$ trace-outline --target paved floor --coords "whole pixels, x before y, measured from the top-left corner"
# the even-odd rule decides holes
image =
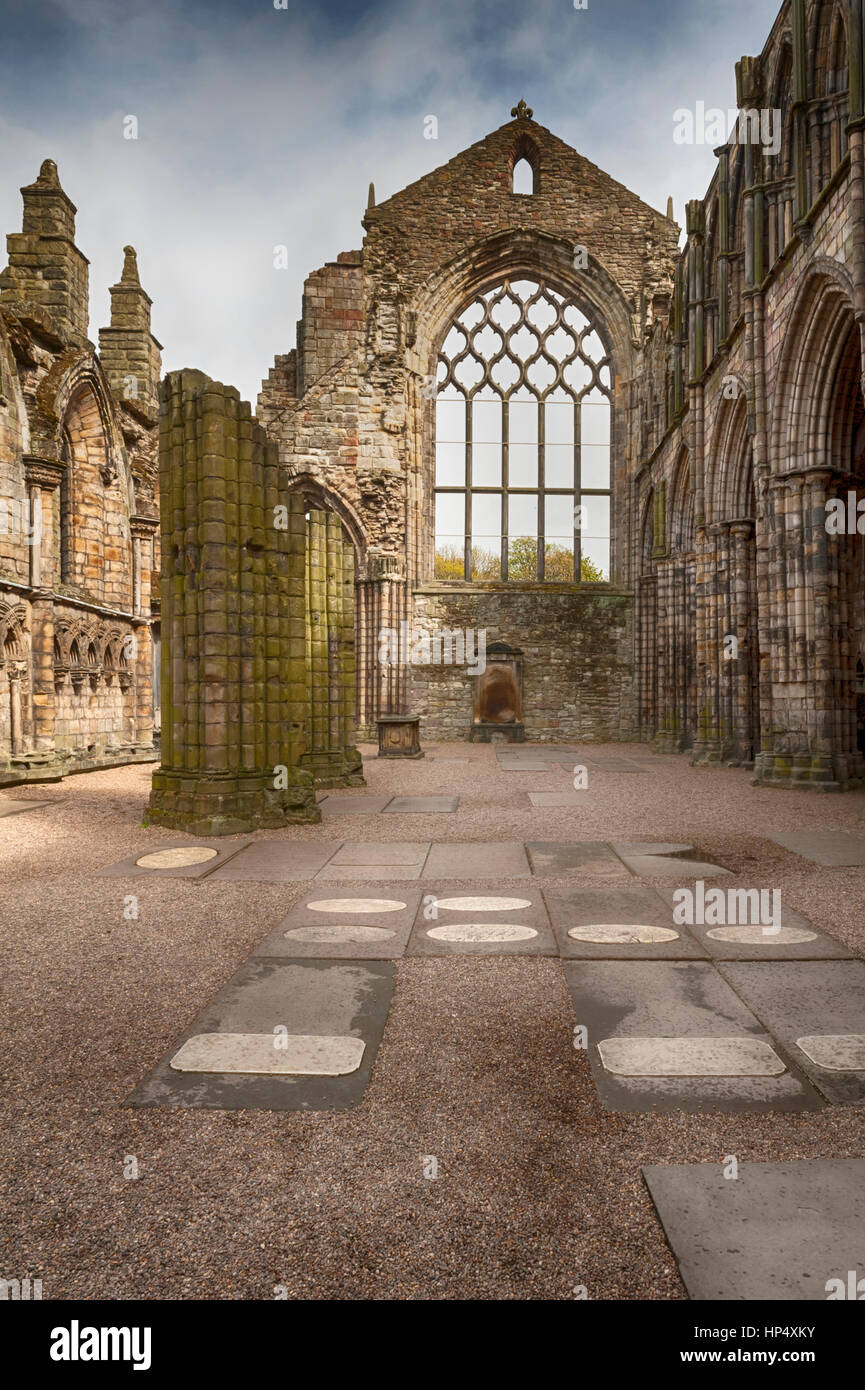
[[[364,762],[369,787],[339,793],[339,818],[294,831],[200,842],[140,826],[150,769],[137,767],[73,778],[56,788],[15,788],[14,802],[40,803],[39,814],[6,816],[0,824],[0,920],[7,1041],[0,1273],[43,1278],[45,1297],[271,1297],[275,1283],[310,1298],[570,1298],[581,1284],[593,1299],[708,1297],[686,1272],[693,1266],[692,1164],[710,1184],[729,1156],[769,1177],[770,1165],[858,1158],[865,1138],[865,923],[862,918],[865,796],[821,797],[752,788],[746,772],[695,769],[637,746],[584,749],[445,746],[419,763]],[[675,892],[779,892],[779,930],[674,919]],[[847,1258],[826,1221],[810,1243],[813,1283]],[[213,852],[191,864],[146,855],[193,845]],[[262,1067],[255,1073],[185,1070],[232,1058]],[[665,1172],[663,1204],[649,1178],[657,1168]],[[574,790],[576,768],[588,769],[588,789]]]

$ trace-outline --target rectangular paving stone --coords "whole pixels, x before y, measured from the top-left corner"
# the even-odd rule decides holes
[[[388,878],[409,882],[419,879],[422,872],[422,863],[411,865],[361,865],[329,864],[323,867],[315,877],[317,882],[378,882],[385,874]]]
[[[725,1178],[723,1164],[645,1165],[643,1175],[690,1297],[695,1300],[826,1301],[829,1281],[840,1278],[846,1286],[849,1270],[865,1272],[865,1159],[839,1160],[804,1160],[780,1163],[740,1163],[736,1180]]]
[[[616,1075],[639,1077],[775,1076],[783,1074],[786,1068],[772,1047],[763,1040],[752,1038],[636,1038],[618,1037],[599,1042],[598,1049],[601,1061],[606,1070]]]
[[[829,867],[865,866],[865,838],[857,837],[840,830],[827,831],[781,832],[763,832],[766,838],[816,864]]]
[[[546,762],[537,761],[516,763],[507,763],[500,761],[499,765],[501,771],[527,773],[531,772],[542,773],[550,771],[550,765]]]
[[[842,1072],[820,1068],[797,1044],[799,1038],[816,1036],[865,1034],[865,963],[857,960],[842,961],[718,964],[722,974],[773,1035],[789,1057],[804,1071],[827,1099],[838,1104],[865,1104],[865,1072]]]
[[[406,952],[410,956],[466,954],[494,955],[509,954],[557,956],[558,949],[541,892],[533,888],[503,888],[483,881],[453,889],[446,884],[425,885]]]
[[[359,1102],[368,1083],[390,1005],[394,983],[394,965],[388,961],[347,962],[275,960],[252,957],[202,1011],[126,1101],[133,1107],[172,1107],[285,1110],[327,1110],[348,1108]],[[169,1065],[186,1042],[202,1034],[272,1034],[283,1027],[289,1035],[354,1037],[366,1044],[359,1068],[342,1076],[180,1072]]]
[[[821,1099],[798,1069],[782,1054],[788,1069],[782,1076],[629,1077],[612,1075],[601,1063],[597,1044],[612,1038],[754,1038],[774,1047],[774,1039],[723,978],[714,964],[702,961],[565,961],[564,972],[575,1003],[576,1022],[588,1029],[588,1057],[594,1081],[604,1105],[615,1111],[683,1110],[687,1112],[720,1111],[808,1110],[821,1108]]]
[[[472,842],[446,843],[442,842],[432,846],[422,874],[423,879],[436,879],[515,878],[530,877],[531,872],[523,845],[519,842]]]
[[[423,865],[430,848],[430,842],[350,842],[345,842],[330,861],[332,865],[364,866]]]
[[[391,879],[387,882],[376,882],[375,888],[341,882],[336,889],[317,884],[307,891],[256,949],[253,956],[269,958],[374,959],[396,959],[403,955],[421,899],[420,889]],[[309,903],[335,903],[333,911],[317,911]],[[339,903],[356,908],[360,906],[370,907],[370,911],[340,910]]]
[[[565,841],[561,842],[529,842],[526,846],[533,873],[538,876],[594,876],[608,878],[627,878],[627,873],[621,862],[606,843],[583,841]]]
[[[689,884],[698,879],[716,879],[730,875],[726,868],[712,863],[676,856],[646,855],[619,855],[621,861],[630,873],[637,877],[645,877],[672,880],[683,886]]]
[[[596,799],[587,791],[563,791],[559,792],[529,792],[528,796],[533,806],[541,808],[563,808],[576,807],[585,808],[592,804],[596,804]]]
[[[360,1038],[302,1035],[234,1033],[204,1033],[189,1038],[170,1061],[171,1070],[205,1073],[237,1073],[245,1075],[309,1075],[340,1076],[358,1070],[365,1046]]]
[[[214,872],[213,878],[219,881],[298,882],[311,880],[340,848],[340,841],[323,842],[275,840],[257,840],[247,845],[245,849],[228,863]]]
[[[96,871],[98,877],[204,878],[224,866],[251,844],[249,840],[236,840],[230,837],[206,839],[190,836],[183,839],[163,841],[156,840],[144,845],[133,855],[117,864]],[[165,867],[151,867],[138,861],[157,855],[166,855],[171,858],[171,852],[179,850],[208,851],[208,857],[193,863],[167,863]]]
[[[543,890],[561,954],[565,959],[706,959],[708,954],[687,930],[672,926],[672,909],[652,887],[634,885],[628,880],[625,884],[615,883],[599,888],[572,886]],[[626,944],[617,944],[613,941],[593,942],[569,937],[569,931],[603,924],[630,926],[647,926],[677,933],[676,939]]]
[[[379,796],[364,795],[354,796],[330,794],[322,805],[322,814],[324,818],[333,815],[356,815],[377,814],[382,812],[392,799],[391,795]]]
[[[395,796],[385,810],[385,814],[415,814],[448,813],[455,812],[459,805],[459,796],[441,795],[430,795],[426,796]]]

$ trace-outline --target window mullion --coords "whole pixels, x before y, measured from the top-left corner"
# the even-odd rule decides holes
[[[465,558],[464,569],[466,581],[471,581],[472,577],[472,402],[470,397],[466,396],[466,457],[465,522],[466,531],[465,542]]]
[[[502,553],[502,581],[508,581],[509,577],[509,492],[510,488],[509,477],[509,403],[507,399],[502,399]]]
[[[545,413],[543,400],[538,399],[538,520],[538,563],[537,576],[540,582],[544,582],[545,574]]]
[[[577,525],[577,507],[582,507],[581,439],[581,403],[578,399],[574,404],[574,439],[575,443],[574,474],[575,491],[574,500],[574,574],[575,582],[580,582],[582,577],[581,527]],[[582,517],[582,511],[578,514]]]

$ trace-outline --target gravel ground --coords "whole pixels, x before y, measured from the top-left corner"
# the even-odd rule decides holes
[[[584,1056],[572,1049],[573,1013],[559,961],[546,958],[458,957],[404,960],[373,1078],[361,1105],[352,1111],[311,1114],[123,1109],[125,1098],[300,894],[304,886],[93,878],[95,870],[179,836],[140,825],[152,768],[133,766],[0,793],[4,799],[49,802],[31,813],[0,818],[0,917],[4,1043],[0,1233],[0,1277],[42,1277],[45,1298],[273,1298],[276,1284],[307,1299],[569,1299],[582,1284],[591,1299],[681,1299],[686,1295],[640,1175],[641,1164],[863,1156],[865,1111],[838,1107],[802,1115],[613,1115],[600,1106]],[[458,792],[462,805],[452,816],[346,816],[284,833],[290,839],[397,840],[659,839],[688,842],[738,875],[724,885],[780,887],[786,903],[865,957],[864,869],[820,869],[760,837],[765,830],[841,828],[865,839],[865,795],[827,796],[754,788],[741,770],[689,768],[685,758],[659,759],[648,775],[591,772],[587,809],[532,809],[526,791],[568,789],[569,772],[502,773],[491,747],[460,744],[417,763],[366,762],[369,792]],[[647,749],[617,745],[591,754],[646,756]],[[124,895],[139,898],[139,920],[124,920]],[[138,1157],[138,1180],[122,1177],[127,1155]],[[424,1179],[424,1156],[437,1158],[438,1178]],[[437,761],[468,756],[466,767]]]

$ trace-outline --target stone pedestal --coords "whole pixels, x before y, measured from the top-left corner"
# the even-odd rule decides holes
[[[379,744],[379,757],[419,759],[425,756],[420,746],[419,725],[419,716],[406,715],[381,716],[377,721]]]

